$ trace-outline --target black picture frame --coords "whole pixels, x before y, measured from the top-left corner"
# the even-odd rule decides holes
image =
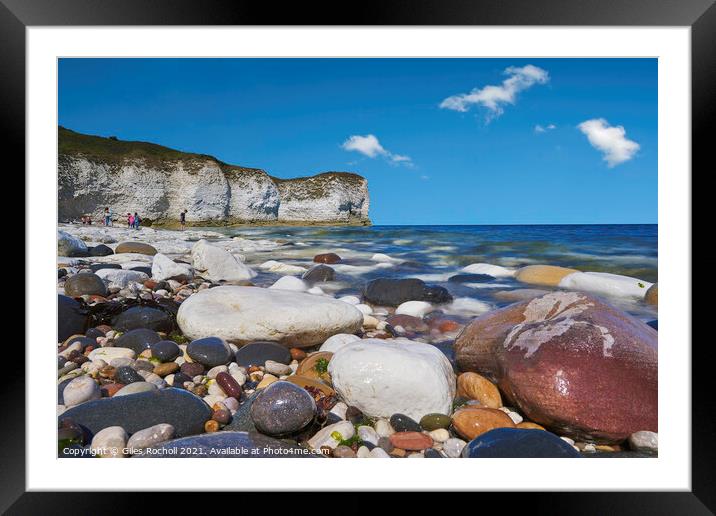
[[[706,174],[715,129],[716,93],[716,6],[713,0],[520,0],[369,0],[362,2],[360,9],[350,9],[342,3],[321,1],[279,4],[231,0],[0,0],[0,119],[6,156],[16,156],[17,170],[25,166],[25,29],[32,26],[247,25],[426,25],[469,26],[475,25],[584,26],[691,26],[692,120],[692,169]],[[716,511],[716,491],[711,471],[716,463],[713,388],[706,384],[712,363],[707,356],[711,342],[692,347],[692,488],[691,492],[553,493],[509,496],[509,509],[528,509],[529,513],[570,514],[710,514]],[[9,514],[62,513],[85,514],[94,513],[111,514],[124,512],[124,506],[145,503],[121,493],[25,493],[25,387],[24,364],[18,364],[5,379],[0,404],[4,418],[0,451],[0,510]],[[348,494],[343,503],[350,507],[353,496]],[[669,343],[688,349],[689,343]],[[93,489],[98,487],[93,478],[89,480]],[[250,504],[242,504],[249,511]]]

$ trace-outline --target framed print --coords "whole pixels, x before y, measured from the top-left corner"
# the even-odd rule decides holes
[[[704,166],[716,81],[713,39],[716,11],[710,2],[622,2],[607,10],[598,2],[509,2],[381,3],[349,20],[314,6],[277,12],[244,3],[158,3],[2,2],[4,113],[7,145],[26,172],[27,228],[25,375],[12,376],[5,401],[8,419],[27,423],[6,428],[3,508],[18,514],[40,510],[51,491],[116,490],[423,491],[550,491],[528,503],[567,511],[587,496],[584,511],[710,513],[713,428],[707,387],[695,388],[708,363],[703,348],[691,345],[691,170]],[[167,468],[183,464],[206,475],[165,475]],[[90,511],[90,500],[63,493]],[[77,478],[98,479],[90,487]]]

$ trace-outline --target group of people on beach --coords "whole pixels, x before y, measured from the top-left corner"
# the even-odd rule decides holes
[[[127,216],[127,228],[139,229],[142,220],[137,212],[132,213],[128,211]],[[104,226],[113,226],[113,213],[109,207],[105,207],[104,212]],[[180,214],[180,226],[183,231],[186,227],[186,215],[188,210],[184,209]],[[82,224],[92,224],[91,218],[88,214],[81,217]]]

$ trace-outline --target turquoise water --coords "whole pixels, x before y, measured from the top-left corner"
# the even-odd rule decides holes
[[[509,278],[496,279],[484,285],[470,287],[446,281],[448,276],[459,273],[461,268],[472,263],[488,263],[514,268],[532,264],[548,264],[574,268],[584,271],[605,272],[630,276],[650,282],[658,281],[657,225],[516,225],[474,226],[430,226],[312,227],[245,227],[210,229],[231,236],[277,240],[284,243],[282,247],[252,256],[251,261],[255,263],[270,259],[308,266],[314,253],[335,251],[346,259],[344,263],[366,268],[350,274],[337,273],[345,286],[340,294],[358,292],[366,281],[378,277],[420,277],[428,283],[445,286],[454,296],[475,298],[496,305],[505,304],[494,297],[495,292],[519,288],[534,288]],[[655,312],[641,303],[614,301],[623,308],[644,319],[654,319]],[[372,269],[371,253],[383,253],[404,262],[389,268]],[[273,277],[265,277],[263,281],[270,282]]]

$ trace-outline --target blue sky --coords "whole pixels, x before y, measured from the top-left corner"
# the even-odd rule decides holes
[[[79,132],[153,142],[185,151],[210,154],[228,163],[261,168],[278,177],[297,177],[333,170],[356,172],[368,178],[371,197],[370,216],[375,224],[657,223],[657,59],[61,59],[59,63],[59,124]]]

